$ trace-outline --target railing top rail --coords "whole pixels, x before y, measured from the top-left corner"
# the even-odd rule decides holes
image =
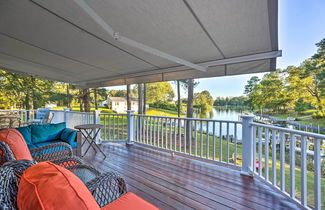
[[[37,111],[37,109],[25,110],[21,109],[23,110],[0,110],[0,112],[6,112],[19,111]]]
[[[121,116],[127,116],[127,114],[123,114],[111,113],[101,113],[98,115],[108,115]]]
[[[91,112],[87,112],[73,111],[68,111],[68,113],[81,114],[87,114],[92,115],[95,113]],[[64,112],[63,110],[62,112]],[[61,110],[60,109],[60,111],[61,111]]]
[[[285,128],[274,126],[258,123],[253,122],[253,123],[249,124],[252,126],[255,126],[267,128],[276,130],[290,133],[299,135],[304,136],[312,137],[316,139],[325,139],[325,135],[314,133],[303,131],[291,129]]]
[[[149,115],[137,114],[133,114],[134,116],[147,117],[166,118],[169,119],[188,120],[199,121],[220,122],[229,123],[243,124],[242,123],[241,121],[227,120],[220,120],[210,119],[194,118],[179,117],[163,116]]]

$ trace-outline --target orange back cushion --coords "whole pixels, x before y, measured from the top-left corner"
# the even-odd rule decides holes
[[[64,168],[49,162],[42,162],[28,168],[23,174],[19,184],[17,200],[18,209],[23,210],[51,209],[74,210],[76,209],[81,210],[88,210],[99,209],[99,206],[87,188],[81,180],[71,172]]]
[[[20,132],[15,129],[2,129],[4,130],[0,130],[0,141],[6,142],[5,143],[9,146],[13,153],[15,158],[18,160],[21,159],[33,160],[29,150],[25,141],[23,137]]]
[[[131,192],[129,192],[111,203],[100,209],[103,210],[157,210],[159,209],[150,203],[144,200],[135,194]]]

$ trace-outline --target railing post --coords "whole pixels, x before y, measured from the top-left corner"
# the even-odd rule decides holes
[[[71,111],[70,110],[70,108],[64,108],[64,122],[68,123],[67,122],[67,112]]]
[[[254,116],[252,115],[243,115],[242,117],[241,115],[242,121],[242,165],[241,174],[243,175],[252,176],[253,174],[252,169],[253,145],[253,138],[252,129],[253,131],[251,124],[253,122]]]
[[[126,144],[129,145],[133,145],[134,143],[134,122],[133,118],[134,120],[134,114],[133,116],[134,111],[130,110],[128,110],[127,113],[127,140]]]
[[[101,110],[94,110],[94,124],[100,124],[100,116]],[[100,130],[96,138],[96,144],[101,144],[102,140],[101,139],[101,132]]]

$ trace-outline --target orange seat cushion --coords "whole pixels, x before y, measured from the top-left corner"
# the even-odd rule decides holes
[[[9,146],[13,153],[15,158],[18,160],[22,159],[33,160],[29,150],[25,141],[23,137],[20,132],[15,129],[2,129],[4,130],[0,130],[0,141],[6,142],[5,143]]]
[[[64,168],[49,162],[42,162],[28,168],[23,174],[19,184],[17,200],[18,209],[23,210],[53,209],[68,210],[93,210],[100,209],[97,203],[90,192],[81,180],[71,172]]]
[[[111,203],[100,209],[105,210],[156,210],[159,209],[150,203],[144,200],[135,194],[131,192],[129,192]]]

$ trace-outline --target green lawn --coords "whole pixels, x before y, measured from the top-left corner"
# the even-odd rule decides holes
[[[177,117],[178,117],[177,112],[168,110],[161,109],[155,108],[150,108],[147,112],[146,114],[148,115],[161,116]],[[181,117],[185,117],[187,115],[181,114]]]
[[[317,119],[313,119],[311,115],[317,111],[315,110],[310,109],[312,110],[307,110],[301,113],[293,112],[293,111],[289,113],[283,114],[274,114],[274,116],[279,118],[282,119],[286,119],[289,117],[293,117],[297,119],[297,123],[298,122],[306,124],[312,124],[316,126],[318,125],[322,127],[325,127],[325,118]]]

